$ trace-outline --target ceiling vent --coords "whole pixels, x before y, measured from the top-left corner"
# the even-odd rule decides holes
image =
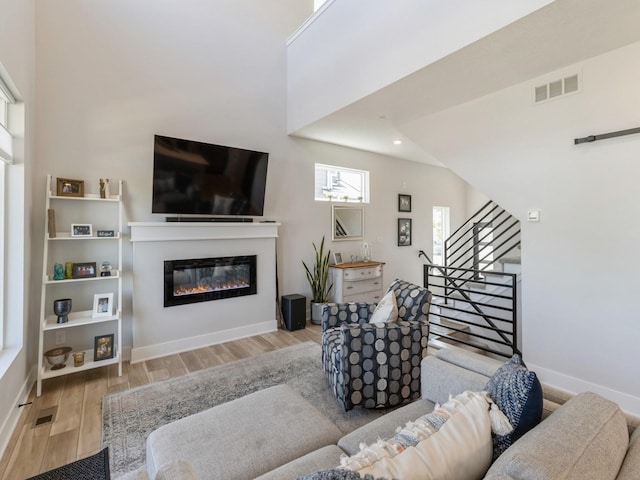
[[[579,79],[577,74],[550,82],[546,84],[535,87],[535,103],[540,103],[572,93],[579,91]]]

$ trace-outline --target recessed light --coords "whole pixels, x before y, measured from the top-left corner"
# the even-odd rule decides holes
[[[398,145],[402,144],[403,142],[402,140],[396,139],[398,140],[394,140],[393,143],[393,144]]]

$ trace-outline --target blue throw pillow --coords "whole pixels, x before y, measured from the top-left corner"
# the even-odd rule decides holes
[[[502,365],[491,378],[484,389],[507,417],[514,428],[514,432],[503,436],[493,435],[494,451],[494,461],[499,456],[514,442],[540,422],[543,408],[543,394],[541,385],[534,371],[529,371],[519,355],[515,354],[512,358]]]

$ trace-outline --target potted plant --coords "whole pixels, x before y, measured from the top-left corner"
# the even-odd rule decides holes
[[[322,305],[328,301],[328,296],[333,284],[328,285],[327,282],[329,269],[330,253],[330,249],[324,254],[324,243],[325,239],[323,235],[319,250],[313,242],[315,254],[315,262],[312,269],[308,267],[306,263],[302,260],[306,273],[307,279],[311,288],[312,296],[310,303],[311,311],[311,322],[317,324],[321,323],[322,309]]]

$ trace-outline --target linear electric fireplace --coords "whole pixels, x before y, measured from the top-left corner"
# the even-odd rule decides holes
[[[256,269],[256,255],[251,256],[240,256],[164,261],[164,307],[250,295],[257,294]]]

